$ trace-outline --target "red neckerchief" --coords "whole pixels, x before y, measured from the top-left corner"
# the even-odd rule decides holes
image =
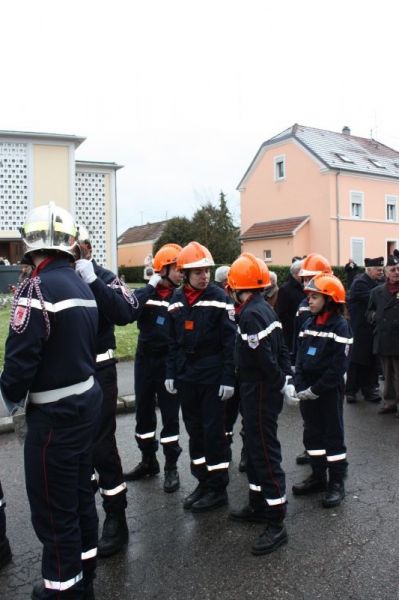
[[[240,314],[246,304],[251,300],[253,295],[251,294],[244,303],[236,305],[235,308],[235,314],[238,315]]]
[[[32,278],[39,275],[40,271],[42,271],[46,266],[54,261],[56,257],[54,256],[50,256],[41,261],[40,264],[36,266],[31,275],[31,279]]]
[[[332,315],[332,313],[331,311],[327,311],[323,313],[318,315],[317,315],[315,323],[317,324],[315,325],[325,325],[326,323]]]
[[[395,283],[391,283],[387,281],[386,284],[389,293],[393,295],[398,293],[399,291],[399,282]]]
[[[165,299],[171,296],[174,290],[172,289],[174,288],[163,286],[162,284],[158,284],[156,288],[156,293],[163,299]]]
[[[183,291],[189,305],[190,306],[192,306],[198,299],[203,293],[206,290],[196,290],[192,288],[186,284],[183,288]]]

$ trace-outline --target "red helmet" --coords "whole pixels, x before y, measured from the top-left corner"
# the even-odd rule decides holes
[[[164,267],[171,264],[176,263],[178,256],[182,249],[180,245],[172,243],[169,243],[162,246],[155,255],[153,259],[153,267],[155,272],[160,272],[162,269]]]
[[[299,276],[303,277],[314,276],[321,273],[333,274],[329,261],[325,257],[321,255],[316,253],[312,253],[306,257],[303,261],[302,266],[299,272]]]
[[[214,266],[214,261],[210,251],[206,247],[195,241],[192,241],[182,249],[177,258],[177,268],[181,270],[188,269],[205,267]]]
[[[345,303],[345,289],[341,281],[336,276],[329,274],[319,274],[314,277],[311,280],[304,288],[305,292],[316,292],[331,297],[332,300],[337,303]]]
[[[263,288],[270,284],[270,277],[268,268],[264,262],[250,253],[243,253],[234,261],[230,268],[228,275],[228,286],[233,290],[243,290]]]

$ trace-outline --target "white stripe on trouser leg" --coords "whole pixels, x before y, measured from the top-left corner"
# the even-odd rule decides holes
[[[171,436],[163,438],[160,438],[161,445],[162,444],[166,444],[180,440],[179,439],[179,435],[174,435],[176,436]]]
[[[101,488],[99,490],[102,495],[109,496],[113,496],[127,489],[127,485],[124,481],[123,483],[119,485],[112,489],[108,490]]]
[[[207,463],[206,462],[206,458],[204,457],[203,457],[196,459],[192,459],[192,463],[195,465],[199,465]]]
[[[323,449],[319,449],[321,450],[307,450],[309,456],[322,456],[326,455],[326,451]]]
[[[342,454],[332,455],[327,455],[327,461],[330,462],[334,462],[338,461],[343,460],[346,458],[346,453],[340,453]]]
[[[81,560],[87,560],[95,557],[96,555],[97,557],[97,547],[81,553]]]
[[[147,439],[155,437],[155,431],[147,433],[141,434],[140,434],[136,432],[135,436],[141,439]]]
[[[249,488],[251,491],[260,492],[262,491],[261,486],[249,483]]]
[[[207,465],[207,467],[208,471],[210,471],[228,469],[229,465],[229,462],[223,462],[225,463],[221,463],[214,465]]]
[[[286,496],[284,495],[283,497],[275,499],[266,499],[266,503],[270,506],[274,506],[281,505],[285,503],[286,503]]]
[[[83,574],[81,571],[79,574],[72,578],[66,581],[51,581],[44,578],[44,584],[46,589],[58,590],[59,591],[64,591],[70,588],[77,583],[83,579]]]
[[[0,508],[4,506],[5,506],[6,503],[5,503],[4,499],[0,499]]]

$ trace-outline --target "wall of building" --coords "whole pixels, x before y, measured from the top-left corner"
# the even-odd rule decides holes
[[[69,145],[51,145],[33,144],[32,153],[32,163],[33,185],[32,194],[34,206],[45,204],[52,202],[65,209],[70,210],[72,198],[72,193],[70,181],[70,149]]]
[[[119,245],[118,248],[118,266],[143,266],[145,257],[152,253],[153,244],[155,240],[136,243]]]
[[[330,239],[330,190],[331,184],[329,175],[315,159],[295,141],[290,140],[268,147],[251,174],[245,184],[245,189],[241,191],[241,216],[242,222],[241,231],[243,232],[256,222],[300,216],[310,215],[310,221],[308,225],[307,237],[298,242],[302,255],[316,250],[327,257],[331,254]],[[288,241],[281,239],[275,241],[276,249],[276,262],[282,265],[287,253]],[[284,156],[286,172],[285,179],[281,181],[275,181],[275,159],[279,156]],[[307,248],[302,247],[306,241]]]

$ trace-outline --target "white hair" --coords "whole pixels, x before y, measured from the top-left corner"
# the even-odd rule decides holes
[[[223,283],[227,278],[227,277],[230,267],[226,265],[222,265],[215,270],[214,280],[219,283]]]

